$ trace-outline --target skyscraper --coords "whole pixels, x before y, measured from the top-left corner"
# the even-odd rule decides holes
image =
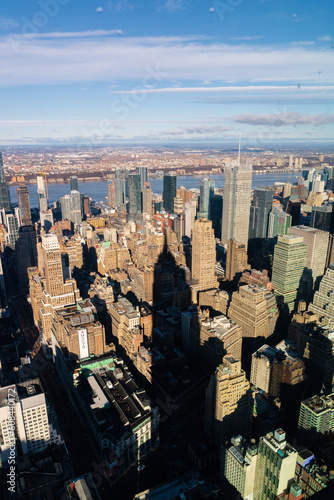
[[[211,203],[214,193],[215,183],[214,179],[206,178],[201,181],[200,186],[200,200],[199,213],[200,211],[199,218],[204,217],[211,220]]]
[[[284,235],[288,233],[288,229],[291,225],[291,215],[286,213],[281,208],[274,207],[271,211],[269,215],[268,238],[274,238],[279,235]]]
[[[174,175],[170,174],[166,174],[163,178],[163,205],[165,209],[168,213],[173,213],[174,211],[174,198],[176,197],[176,193],[177,177]]]
[[[27,226],[32,225],[30,206],[28,190],[26,185],[21,185],[17,188],[17,192],[18,204],[21,214],[21,218],[22,224],[23,226]]]
[[[275,293],[279,298],[281,303],[288,308],[289,313],[294,309],[301,278],[305,267],[307,246],[303,244],[303,238],[296,235],[288,234],[290,235],[279,236],[274,252],[272,276],[272,285]]]
[[[2,153],[0,150],[0,209],[4,209],[8,211],[10,211],[11,207],[10,200],[9,191],[6,183],[4,169],[3,164]]]
[[[64,195],[64,196],[60,198],[62,220],[71,220],[71,196],[69,195]]]
[[[6,292],[2,266],[1,253],[0,256],[0,318],[5,317],[10,315],[8,307],[7,297]]]
[[[250,208],[249,239],[258,238],[266,238],[267,234],[269,218],[269,214],[272,209],[273,192],[265,189],[258,188],[254,190],[253,200],[252,200]]]
[[[240,277],[242,272],[251,268],[248,264],[247,259],[247,250],[245,244],[238,242],[232,239],[227,242],[226,267],[226,271],[225,275],[227,280],[231,281],[235,279]]]
[[[294,476],[297,457],[297,451],[290,445],[286,441],[286,434],[282,429],[278,429],[273,432],[269,433],[265,436],[260,438],[259,442],[255,478],[254,500],[263,500],[274,499],[277,495],[281,493],[290,485],[293,480]]]
[[[70,179],[70,190],[73,191],[78,191],[78,180],[77,176],[71,176]]]
[[[251,191],[252,179],[252,165],[249,161],[242,165],[234,161],[226,164],[224,170],[224,192],[223,205],[222,228],[222,242],[227,243],[229,239],[234,239],[244,244],[247,250],[248,242],[249,218],[250,210]]]
[[[219,447],[234,435],[241,434],[246,437],[250,437],[252,426],[252,418],[253,400],[249,382],[246,377],[245,373],[241,368],[241,361],[238,360],[231,356],[225,356],[222,363],[211,377],[206,393],[205,416],[205,429],[206,433],[215,444]]]
[[[309,306],[309,310],[317,315],[321,323],[325,325],[334,325],[334,264],[330,264],[320,282],[319,290],[315,292],[314,296],[313,301]]]
[[[116,168],[115,171],[115,181],[116,201],[116,205],[119,206],[124,202],[123,194],[122,175],[122,171],[120,168]]]
[[[116,206],[116,195],[115,182],[111,182],[113,183],[108,184],[108,203],[111,208],[115,208]]]
[[[128,176],[129,198],[129,214],[132,215],[141,214],[141,192],[140,175],[136,174],[133,174]]]
[[[15,244],[16,240],[18,236],[18,231],[19,227],[17,219],[13,214],[6,214],[6,223],[7,231],[6,242],[8,245],[13,247]]]
[[[24,225],[19,229],[18,236],[15,247],[16,255],[16,264],[18,273],[19,283],[20,289],[23,294],[28,294],[29,288],[29,283],[27,271],[27,267],[32,267],[37,265],[37,252],[36,231],[32,225],[27,226]]]
[[[143,190],[143,188],[146,182],[148,182],[148,167],[144,166],[138,166],[140,167],[136,167],[136,174],[139,175],[140,175],[141,186],[141,190]]]
[[[150,186],[149,182],[145,182],[142,192],[142,203],[143,207],[142,209],[143,213],[148,214],[150,218],[151,218],[153,214],[152,205],[152,190]]]
[[[311,272],[311,284],[310,282],[311,290],[315,287],[318,288],[321,279],[324,273],[325,269],[327,254],[329,237],[329,233],[321,230],[301,225],[302,226],[293,226],[288,229],[288,234],[294,234],[303,237],[303,243],[307,246],[306,259],[306,266]]]
[[[37,181],[37,193],[39,204],[40,211],[47,211],[47,202],[45,184],[44,178],[44,174],[40,173],[39,175],[38,173],[36,177]]]
[[[215,275],[216,253],[216,243],[212,226],[212,222],[204,218],[195,220],[192,242],[192,278],[198,280],[199,290],[204,290],[217,287],[217,279]]]

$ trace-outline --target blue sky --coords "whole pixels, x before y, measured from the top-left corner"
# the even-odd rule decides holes
[[[333,1],[257,0],[3,0],[0,18],[0,87],[1,96],[0,144],[108,144],[204,142],[222,144],[236,142],[241,130],[244,145],[262,146],[289,141],[299,143],[329,143],[333,140],[334,120],[333,104],[334,90],[334,36],[333,29],[334,7]]]

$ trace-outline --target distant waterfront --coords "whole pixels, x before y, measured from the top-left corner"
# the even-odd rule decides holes
[[[288,181],[293,184],[298,178],[301,172],[281,172],[279,173],[268,173],[253,175],[252,185],[253,189],[262,186],[271,186],[278,182],[284,183]],[[85,182],[79,184],[79,191],[89,196],[95,201],[104,201],[107,194],[107,182]],[[70,183],[64,184],[48,184],[49,203],[51,204],[59,199],[66,194],[70,194]],[[185,186],[186,189],[195,188],[199,189],[201,181],[203,177],[197,176],[178,176],[177,181],[177,186]],[[35,185],[28,185],[28,189],[31,208],[38,208],[37,190],[37,186]],[[150,179],[151,187],[154,193],[161,194],[163,189],[163,178]],[[221,188],[224,186],[224,174],[220,175],[211,175],[210,178],[214,179],[216,187]],[[10,186],[9,189],[12,203],[17,203],[16,186]]]

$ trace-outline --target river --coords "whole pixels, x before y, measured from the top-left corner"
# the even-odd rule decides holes
[[[275,184],[275,182],[280,182],[284,183],[288,181],[293,184],[301,174],[301,172],[281,172],[277,173],[273,173],[253,174],[252,187],[254,189],[261,186],[270,186]],[[79,191],[87,195],[95,201],[104,201],[107,194],[107,182],[85,182],[79,184]],[[54,184],[48,183],[49,204],[51,204],[59,199],[66,194],[70,194],[70,183]],[[200,183],[203,177],[199,176],[177,176],[177,186],[185,186],[187,189],[194,188],[200,189]],[[28,185],[28,189],[31,208],[38,208],[37,188],[37,184]],[[151,187],[154,193],[161,194],[163,189],[163,178],[154,179],[150,179]],[[224,174],[219,175],[211,175],[210,178],[215,180],[216,187],[222,188],[224,185]],[[12,204],[17,203],[16,186],[10,186],[9,188]]]

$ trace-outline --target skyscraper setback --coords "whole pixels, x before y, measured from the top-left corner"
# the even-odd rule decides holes
[[[224,170],[224,195],[223,204],[222,227],[222,234],[221,236],[222,242],[227,243],[230,239],[234,239],[239,242],[244,244],[247,250],[248,240],[250,205],[252,178],[252,164],[248,161],[244,164],[240,166],[240,162],[233,161],[226,164]]]

